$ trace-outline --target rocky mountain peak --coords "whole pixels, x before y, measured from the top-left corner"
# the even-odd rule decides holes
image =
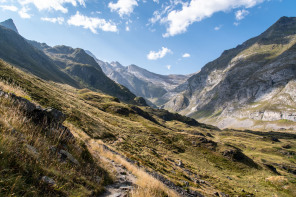
[[[17,33],[19,33],[15,25],[13,20],[11,19],[12,18],[8,19],[0,23],[0,25],[5,27],[16,32]]]
[[[296,34],[296,17],[282,17],[263,33],[259,36],[261,39],[261,41],[264,40],[274,41],[276,39],[280,38],[280,39],[286,36],[292,35]]]

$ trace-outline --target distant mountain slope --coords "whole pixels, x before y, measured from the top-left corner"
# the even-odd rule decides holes
[[[17,33],[19,33],[12,19],[7,19],[9,20],[6,20],[0,23],[0,25],[12,30],[16,32]]]
[[[0,58],[30,72],[43,79],[68,84],[74,87],[79,88],[85,87],[114,96],[125,102],[133,104],[146,105],[144,101],[138,98],[126,88],[114,82],[105,75],[98,64],[92,57],[85,53],[83,49],[75,49],[65,46],[61,46],[51,47],[44,43],[39,43],[35,41],[30,41],[25,39],[13,30],[15,26],[12,20],[8,20],[0,24],[6,24],[7,28],[0,25]]]
[[[162,75],[156,74],[139,67],[135,65],[131,65],[126,67],[121,65],[119,62],[113,62],[109,63],[98,60],[90,51],[85,51],[90,55],[95,58],[97,62],[101,67],[105,74],[112,79],[120,84],[124,85],[126,87],[137,96],[140,96],[145,98],[154,104],[160,106],[169,100],[171,93],[178,86],[186,81],[190,77],[186,75]]]
[[[106,76],[97,62],[82,49],[74,49],[70,47],[66,46],[60,46],[50,47],[44,44],[40,44],[38,48],[42,48],[45,53],[54,60],[54,61],[60,68],[73,77],[78,81],[84,86],[89,87],[87,88],[98,90],[109,95],[117,97],[121,100],[130,103],[138,103],[135,100],[136,96],[132,93],[125,87],[121,85],[116,83]],[[37,46],[36,42],[34,45]]]
[[[165,104],[165,108],[174,111],[208,122],[213,123],[223,128],[228,127],[251,127],[256,128],[257,125],[267,129],[271,126],[270,121],[296,121],[296,92],[291,90],[296,89],[296,18],[291,18],[283,17],[259,36],[251,39],[233,49],[225,51],[219,58],[205,65],[199,73],[188,79],[185,90]],[[283,124],[279,124],[281,128],[286,126]],[[276,125],[270,128],[278,128]]]
[[[66,83],[75,87],[79,87],[79,85],[76,81],[66,74],[59,69],[52,60],[48,57],[41,51],[32,46],[21,36],[13,30],[8,29],[0,25],[0,40],[1,44],[0,47],[0,58],[1,58],[13,64],[18,67],[26,70],[34,74],[43,79],[62,83]],[[9,26],[15,27],[13,24]]]

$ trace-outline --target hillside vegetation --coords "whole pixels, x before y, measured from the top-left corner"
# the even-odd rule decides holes
[[[117,98],[87,89],[77,89],[71,86],[41,79],[35,76],[24,72],[1,60],[0,65],[0,88],[4,91],[13,93],[43,107],[52,107],[61,111],[68,116],[63,124],[68,127],[75,137],[74,142],[61,144],[55,136],[50,137],[40,124],[34,124],[26,120],[23,114],[12,104],[2,97],[1,104],[1,154],[1,194],[22,196],[26,195],[81,196],[97,195],[103,191],[104,186],[116,180],[108,168],[100,158],[105,157],[121,163],[139,179],[138,185],[131,195],[138,196],[144,196],[149,193],[153,196],[173,196],[177,195],[194,196],[220,196],[246,196],[250,195],[259,196],[295,196],[296,170],[296,134],[254,132],[250,131],[220,130],[215,127],[199,123],[192,119],[166,111],[122,103]],[[76,158],[80,165],[74,165],[71,161],[61,162],[55,154],[51,154],[48,148],[54,146],[61,146]],[[42,186],[40,181],[44,175],[51,178],[55,181],[55,187]],[[108,147],[111,151],[102,151],[101,146]],[[143,184],[145,181],[158,183],[149,185]],[[102,181],[96,182],[95,176],[100,176]],[[15,129],[20,135],[12,132],[11,128]],[[24,136],[25,140],[20,140],[18,136]],[[35,148],[39,156],[35,157]]]

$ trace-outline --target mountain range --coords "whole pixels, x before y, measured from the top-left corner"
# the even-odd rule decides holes
[[[107,63],[109,62],[104,62],[98,59],[89,51],[87,51],[97,62],[101,67],[104,73],[110,78],[118,83],[123,85],[136,95],[142,97],[146,99],[150,106],[159,107],[166,103],[171,98],[179,91],[175,90],[178,86],[184,83],[191,75],[162,75],[154,73],[135,65],[126,66],[122,66],[119,62],[115,62]]]
[[[235,48],[223,52],[219,58],[205,65],[200,72],[192,76],[187,80],[185,90],[166,103],[164,108],[195,118],[201,121],[213,124],[223,128],[229,127],[240,128],[267,129],[295,129],[294,123],[296,120],[296,96],[295,92],[296,84],[296,17],[282,17],[273,25],[262,34],[243,43]]]
[[[165,76],[152,73],[135,65],[125,67],[116,62],[108,63],[98,60],[88,51],[61,45],[52,47],[46,44],[28,40],[20,35],[11,19],[0,24],[0,169],[0,196],[123,196],[144,197],[166,196],[170,197],[235,196],[296,196],[295,176],[296,172],[296,156],[295,111],[295,73],[296,49],[295,45],[296,19],[283,17],[265,32],[259,36],[249,40],[235,48],[224,52],[219,58],[209,63],[199,72],[189,76],[175,75]],[[265,132],[270,126],[288,129]],[[109,74],[121,83],[125,83],[132,91],[109,78]],[[195,119],[217,125],[221,128],[200,122]],[[239,130],[225,127],[245,127]],[[152,105],[156,108],[148,106],[145,101]],[[131,78],[121,82],[125,78]]]
[[[145,100],[136,96],[123,86],[113,81],[106,76],[97,62],[82,49],[75,49],[65,46],[61,46],[51,47],[44,43],[40,43],[33,41],[27,40],[17,33],[17,30],[12,20],[10,19],[0,23],[0,42],[2,43],[0,46],[0,58],[13,64],[18,67],[28,71],[43,79],[66,84],[79,88],[89,88],[95,90],[117,97],[121,100],[128,103],[143,105],[146,105]]]
[[[232,49],[224,51],[220,57],[204,66],[201,71],[190,75],[161,75],[153,73],[135,65],[123,66],[118,62],[104,62],[98,59],[89,51],[81,49],[74,49],[63,45],[51,47],[44,43],[26,40],[19,35],[16,27],[11,19],[1,23],[1,38],[4,45],[0,45],[1,58],[30,71],[43,79],[65,83],[75,87],[85,87],[117,97],[124,102],[133,103],[148,104],[155,108],[162,108],[194,118],[202,122],[212,124],[222,128],[228,128],[279,129],[290,129],[295,128],[296,115],[295,111],[296,103],[294,90],[296,74],[295,67],[296,17],[282,17],[273,25],[259,36],[255,37]]]

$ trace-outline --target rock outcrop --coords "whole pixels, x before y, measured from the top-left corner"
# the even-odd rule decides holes
[[[62,140],[69,141],[75,140],[74,136],[73,135],[69,129],[62,124],[66,119],[66,115],[60,111],[56,109],[51,108],[47,108],[45,109],[40,106],[36,105],[28,100],[24,98],[15,95],[15,94],[3,92],[0,88],[0,98],[5,99],[9,101],[23,113],[27,119],[32,121],[33,122],[37,125],[43,127],[46,132],[48,132],[48,134],[53,135],[57,137]]]

